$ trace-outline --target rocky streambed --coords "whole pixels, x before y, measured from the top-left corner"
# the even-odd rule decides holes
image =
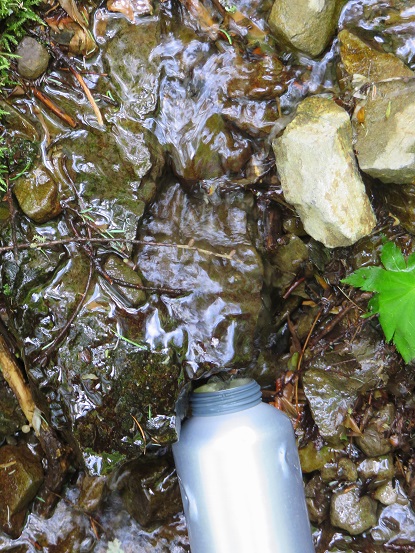
[[[195,381],[239,375],[257,378],[265,399],[291,416],[297,437],[317,553],[411,551],[415,548],[414,410],[415,364],[406,362],[386,339],[376,317],[362,318],[371,295],[345,285],[341,280],[358,268],[379,265],[383,241],[394,241],[407,256],[414,252],[415,196],[414,9],[410,2],[326,1],[205,3],[168,1],[151,3],[133,1],[78,4],[62,2],[51,10],[38,11],[49,27],[36,29],[20,46],[15,78],[19,85],[1,101],[4,140],[9,148],[7,189],[0,207],[1,239],[1,315],[5,348],[17,361],[36,404],[38,427],[30,428],[15,396],[4,380],[0,389],[0,550],[17,552],[182,552],[190,550],[169,446],[177,439],[180,402]],[[80,84],[79,74],[94,100],[95,107]]]

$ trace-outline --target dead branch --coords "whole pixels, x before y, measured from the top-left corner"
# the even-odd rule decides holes
[[[10,352],[6,342],[0,334],[0,368],[4,378],[14,393],[23,412],[30,425],[32,422],[36,406],[29,387],[24,378],[20,368],[16,361],[15,357]]]
[[[172,244],[160,242],[150,242],[143,240],[112,238],[99,238],[77,237],[71,237],[62,239],[47,241],[39,243],[21,243],[16,245],[17,249],[20,250],[42,248],[68,244],[73,243],[96,243],[107,244],[112,242],[124,244],[138,245],[159,247],[174,248],[178,249],[198,252],[210,256],[239,262],[233,250],[228,254],[222,254],[214,252],[194,246],[172,243]],[[13,246],[4,246],[0,248],[0,255],[13,250]]]
[[[92,95],[81,74],[72,67],[69,67],[70,71],[75,77],[79,83],[92,107],[97,119],[99,126],[103,126],[104,122],[99,108],[96,103]]]
[[[74,119],[58,106],[47,96],[37,88],[32,86],[30,89],[34,96],[39,99],[42,103],[56,115],[68,124],[73,128],[77,127],[77,123]]]

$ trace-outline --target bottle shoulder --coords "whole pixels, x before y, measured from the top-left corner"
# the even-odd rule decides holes
[[[195,416],[185,420],[182,426],[181,434],[192,434],[193,439],[202,439],[208,435],[212,435],[218,432],[225,432],[232,431],[236,428],[252,429],[261,434],[265,434],[269,433],[292,434],[293,431],[291,422],[287,416],[279,410],[262,402],[251,408],[232,413],[212,416]]]

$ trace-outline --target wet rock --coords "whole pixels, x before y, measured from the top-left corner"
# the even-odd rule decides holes
[[[364,459],[358,466],[358,471],[359,475],[362,480],[373,480],[375,484],[389,480],[395,476],[395,470],[392,455],[381,457]]]
[[[338,460],[336,475],[338,480],[341,481],[353,482],[357,480],[358,476],[358,470],[354,462],[350,458],[344,457]]]
[[[77,305],[88,281],[89,259],[73,247],[70,260],[58,247],[51,250],[44,246],[43,251],[31,249],[20,251],[17,263],[12,254],[4,259],[2,279],[10,286],[16,306],[14,324],[18,334],[27,337],[25,353],[31,378],[45,400],[43,407],[50,415],[52,424],[61,428],[66,438],[78,452],[80,462],[84,461],[92,474],[106,474],[127,457],[140,455],[145,447],[142,436],[132,417],[133,415],[144,426],[147,418],[163,415],[173,420],[181,367],[178,363],[174,351],[150,353],[144,341],[146,321],[154,312],[149,306],[134,310],[117,307],[117,297],[113,298],[105,287],[99,285],[101,277],[95,276],[81,311],[50,360],[46,355],[42,366],[33,361],[64,328]],[[62,236],[58,229],[65,233],[65,225],[51,223],[46,230],[56,237]],[[34,230],[29,226],[24,229],[29,238]],[[157,428],[152,428],[152,436],[157,439]],[[165,429],[160,426],[160,432],[165,436]],[[56,378],[58,371],[62,376],[62,380]]]
[[[152,51],[160,42],[160,19],[156,16],[140,21],[140,25],[132,25],[123,19],[109,19],[106,32],[107,44],[103,45],[105,67],[110,75],[122,102],[122,108],[121,113],[114,113],[111,118],[114,122],[127,117],[139,122],[149,113],[155,109],[157,104],[157,91],[159,75],[158,56]]]
[[[404,505],[395,503],[384,508],[380,515],[378,523],[371,531],[371,536],[376,544],[387,542],[388,546],[395,547],[415,545],[415,514],[409,504]]]
[[[313,57],[317,56],[322,53],[329,43],[334,33],[337,22],[337,18],[342,2],[331,0],[321,0],[318,2],[310,2],[306,0],[296,0],[294,2],[287,0],[278,0],[274,2],[268,21],[270,28],[276,37],[291,46]]]
[[[25,214],[37,223],[43,223],[52,219],[61,213],[61,209],[58,185],[46,169],[40,166],[38,166],[27,175],[25,175],[17,180],[13,188],[14,193],[19,203],[20,207]]]
[[[325,98],[313,97],[305,100],[299,105],[296,116],[286,129],[283,135],[272,142],[285,199],[294,205],[304,225],[305,230],[314,238],[329,247],[334,247],[350,245],[369,233],[374,226],[376,221],[355,161],[352,144],[352,130],[348,114],[333,101]]]
[[[357,74],[366,77],[368,81],[373,82],[394,78],[405,77],[412,77],[415,75],[413,71],[398,58],[392,54],[374,48],[368,45],[357,36],[344,28],[338,36],[340,47],[341,60],[347,72],[351,75]]]
[[[67,164],[89,218],[99,227],[104,226],[106,231],[123,231],[123,238],[132,239],[136,237],[137,225],[144,215],[148,204],[154,199],[156,188],[155,181],[163,168],[164,160],[156,141],[143,128],[141,124],[128,119],[117,121],[112,133],[98,134],[86,130],[78,131],[66,139],[61,140],[62,153],[68,160]],[[130,252],[131,246],[127,245],[126,250]]]
[[[250,116],[256,115],[255,119],[260,120],[261,108],[269,109],[270,116],[272,108],[266,105],[247,104],[245,100],[270,100],[281,94],[286,88],[287,74],[283,71],[284,67],[281,61],[275,56],[263,55],[260,59],[250,62],[239,56],[235,58],[235,66],[237,70],[227,83],[227,95],[231,98],[239,98],[244,101],[246,112],[243,108],[241,114],[245,113],[246,117],[250,111]],[[261,121],[257,122],[261,125]]]
[[[373,42],[380,43],[385,52],[390,52],[397,56],[408,64],[413,66],[413,45],[412,41],[413,27],[413,20],[408,11],[412,7],[404,0],[399,0],[396,2],[389,0],[381,3],[376,2],[369,5],[363,2],[355,3],[347,2],[342,12],[340,22],[339,20],[340,27],[346,27],[354,32],[360,33],[364,36],[372,37]]]
[[[12,105],[5,101],[0,99],[0,107],[3,111],[2,118],[3,123],[6,129],[12,130],[14,137],[16,134],[20,137],[29,141],[32,145],[36,145],[40,139],[39,133],[36,129],[32,121]]]
[[[347,415],[348,409],[353,407],[355,401],[360,393],[369,391],[385,384],[389,377],[388,372],[393,364],[393,357],[388,357],[385,353],[384,347],[376,331],[367,325],[350,345],[335,353],[327,353],[321,358],[313,359],[310,363],[311,368],[304,373],[303,380],[304,390],[310,405],[313,416],[322,436],[331,442],[336,443],[344,430],[343,425]],[[380,455],[383,453],[373,453],[373,455]],[[380,426],[386,421],[382,419]],[[361,440],[365,434],[361,437],[356,440]]]
[[[393,404],[387,404],[376,412],[375,412],[363,431],[362,435],[356,438],[356,442],[359,448],[369,457],[374,457],[384,455],[392,450],[392,446],[390,440],[389,440],[390,428],[395,416],[395,408]]]
[[[128,306],[136,307],[142,304],[146,301],[146,295],[144,291],[133,287],[135,284],[139,287],[143,286],[143,282],[137,272],[125,264],[122,259],[114,255],[110,255],[107,259],[104,265],[104,269],[110,277],[132,285],[132,287],[123,286],[119,284],[114,285],[119,288],[122,294],[121,301],[125,299]]]
[[[299,455],[301,467],[304,473],[310,473],[322,469],[325,465],[333,460],[335,456],[335,451],[331,448],[324,446],[319,448],[311,441],[309,441],[306,446],[299,449]]]
[[[386,185],[382,187],[382,193],[384,201],[388,206],[395,217],[397,217],[404,228],[409,232],[413,234],[415,233],[415,185],[409,184],[408,185],[394,186]]]
[[[373,498],[377,500],[384,505],[391,505],[397,502],[398,497],[398,493],[394,487],[392,481],[390,480],[383,484],[378,487],[373,494]]]
[[[326,483],[337,481],[338,476],[337,475],[337,462],[334,461],[326,463],[320,470],[320,475],[323,481]]]
[[[172,443],[177,440],[177,434],[176,421],[174,417],[170,417],[165,415],[158,415],[155,417],[150,417],[147,421],[145,427],[149,435],[156,438],[158,444],[163,445],[168,445]]]
[[[332,443],[338,443],[341,435],[344,429],[343,424],[349,408],[351,408],[357,397],[356,383],[350,382],[349,378],[341,374],[337,374],[332,371],[328,371],[315,368],[316,369],[310,369],[303,375],[303,384],[305,393],[310,405],[314,420],[318,427],[322,437]]]
[[[176,174],[182,178],[185,182],[194,183],[200,180],[217,178],[229,173],[239,173],[251,155],[251,148],[247,140],[234,138],[232,134],[226,127],[223,118],[218,114],[214,114],[206,120],[205,125],[196,139],[191,140],[197,143],[188,147],[196,150],[190,155],[185,155],[173,145],[171,146],[173,168]],[[193,126],[191,130],[184,138],[185,142],[189,140],[189,134],[195,134],[195,130]]]
[[[389,82],[381,82],[376,84],[376,93],[369,92],[365,106],[365,125],[356,124],[357,136],[356,149],[359,165],[363,171],[385,183],[410,184],[414,182],[415,176],[415,157],[413,153],[415,146],[415,103],[414,99],[415,81],[396,80]]]
[[[177,477],[172,460],[165,457],[149,460],[139,460],[128,463],[123,469],[123,476],[117,476],[120,483],[120,489],[125,507],[138,523],[145,528],[153,528],[163,521],[177,513],[181,508],[180,492]]]
[[[2,499],[0,505],[0,525],[5,532],[15,537],[19,536],[25,517],[25,510],[28,505],[33,499],[43,481],[43,472],[41,464],[38,459],[34,456],[26,446],[13,446],[5,445],[0,448],[0,495]]]
[[[91,514],[98,509],[104,498],[107,484],[107,477],[91,476],[86,474],[82,481],[81,490],[78,502],[79,502],[79,506],[85,513]]]
[[[247,215],[252,207],[251,198],[242,193],[230,194],[220,197],[215,194],[200,197],[188,196],[177,183],[171,183],[151,210],[151,218],[142,230],[141,238],[150,242],[164,242],[186,244],[191,240],[196,250],[184,250],[175,247],[161,248],[152,245],[140,247],[136,261],[147,284],[185,291],[177,297],[162,296],[161,301],[153,304],[153,315],[147,326],[147,342],[152,348],[169,347],[175,342],[180,343],[185,367],[190,377],[207,375],[226,368],[250,367],[255,356],[255,340],[262,301],[263,266],[255,246],[249,241],[250,227]],[[234,255],[229,259],[216,257],[215,253],[222,252],[226,255],[234,249]]]
[[[377,502],[368,496],[360,496],[359,488],[355,487],[345,491],[341,490],[333,494],[331,502],[330,513],[331,524],[345,530],[352,535],[357,535],[369,529],[375,525],[377,521]]]
[[[307,484],[305,488],[305,493],[307,506],[311,522],[318,524],[321,524],[328,516],[330,508],[330,504],[331,492],[328,486],[324,483],[319,474],[315,474]]]
[[[0,442],[2,442],[6,436],[14,434],[19,428],[27,422],[22,412],[14,394],[5,381],[0,372]]]
[[[301,267],[309,258],[308,250],[306,245],[298,236],[292,235],[287,237],[287,243],[278,246],[275,252],[271,257],[272,263],[278,271],[273,280],[274,286],[284,288],[290,284],[296,274],[298,274]]]
[[[17,62],[17,69],[19,74],[26,79],[35,79],[41,76],[46,70],[49,64],[50,56],[46,48],[32,37],[24,37],[16,49],[16,55],[20,56]]]

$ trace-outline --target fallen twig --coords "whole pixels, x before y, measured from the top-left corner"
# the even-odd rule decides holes
[[[32,86],[30,89],[34,96],[38,99],[57,116],[68,124],[73,128],[77,127],[77,122],[69,115],[52,101],[51,99],[38,89]]]
[[[95,101],[92,95],[81,74],[75,70],[71,65],[69,68],[71,72],[75,77],[79,83],[83,90],[90,103],[97,118],[98,124],[102,126],[104,124],[102,116],[100,110]]]
[[[66,335],[70,327],[74,321],[81,309],[83,305],[89,289],[92,280],[93,272],[93,265],[90,261],[90,267],[87,280],[84,291],[81,296],[73,312],[66,323],[62,329],[56,337],[43,353],[38,356],[34,361],[41,365],[45,364],[50,356]]]
[[[210,256],[239,262],[233,250],[228,254],[222,254],[214,252],[194,246],[179,244],[172,244],[160,242],[150,242],[143,240],[112,238],[99,238],[77,237],[70,237],[57,240],[45,241],[41,243],[37,243],[33,242],[29,243],[21,243],[16,245],[16,249],[20,250],[42,248],[73,243],[98,243],[107,244],[112,242],[148,246],[173,248],[198,252]],[[0,255],[13,250],[13,246],[4,246],[0,248]]]
[[[69,465],[69,458],[71,454],[71,449],[60,442],[54,431],[48,424],[44,418],[39,416],[41,412],[37,407],[30,389],[15,358],[11,353],[4,338],[0,334],[0,368],[7,383],[13,391],[24,414],[39,440],[47,461],[47,470],[45,480],[41,490],[37,495],[43,498],[38,510],[44,514],[49,514],[55,503],[55,496],[50,493],[60,490],[65,480]]]
[[[14,393],[23,412],[30,425],[32,424],[33,416],[35,412],[36,406],[30,389],[24,378],[20,368],[16,361],[15,357],[11,354],[4,338],[0,334],[0,368],[4,378]]]
[[[312,348],[325,336],[334,329],[334,328],[344,317],[349,311],[356,308],[356,304],[351,303],[339,312],[331,321],[319,334],[309,341],[310,348]]]

